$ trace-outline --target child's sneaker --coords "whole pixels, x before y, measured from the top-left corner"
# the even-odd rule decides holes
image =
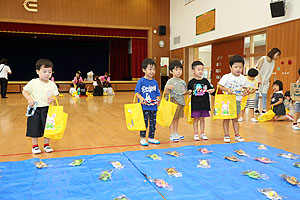
[[[293,121],[294,120],[292,116],[288,115],[285,116],[291,121]]]
[[[208,137],[203,133],[204,134],[200,134],[200,138],[204,140],[208,140]]]
[[[160,141],[157,140],[153,138],[149,138],[148,141],[149,143],[154,144],[160,144]]]
[[[230,137],[231,136],[225,136],[224,139],[225,144],[226,143],[230,143],[231,142]]]
[[[197,133],[194,134],[194,139],[195,141],[199,141],[200,139],[199,134]]]
[[[251,122],[257,123],[259,121],[257,119],[253,118],[251,118]]]
[[[239,142],[244,142],[245,141],[240,135],[236,135],[234,139]]]
[[[268,110],[264,110],[263,109],[262,114],[265,114],[267,111]]]
[[[238,122],[242,122],[243,121],[243,117],[240,117],[238,120]]]
[[[300,127],[297,125],[292,125],[292,128],[295,130],[300,130]]]
[[[260,114],[259,110],[255,110],[255,114]]]
[[[184,136],[179,134],[179,133],[176,132],[175,135],[181,140],[185,139],[184,138]]]
[[[148,146],[148,144],[145,138],[141,138],[140,143],[142,146]]]
[[[37,154],[41,153],[41,151],[39,147],[38,146],[33,148],[32,147],[32,152],[33,154]]]
[[[170,139],[171,141],[175,142],[179,142],[179,137],[175,134],[171,134]]]
[[[53,152],[53,149],[49,146],[45,146],[44,149],[45,152],[48,153]]]

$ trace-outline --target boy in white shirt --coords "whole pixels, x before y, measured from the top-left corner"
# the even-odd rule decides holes
[[[32,153],[35,154],[41,153],[38,144],[38,138],[43,137],[48,110],[49,106],[54,100],[53,96],[57,96],[59,94],[58,89],[55,83],[49,80],[51,78],[53,70],[53,64],[50,60],[46,59],[41,59],[36,62],[36,72],[39,76],[39,78],[33,79],[26,84],[23,88],[23,96],[27,99],[29,107],[33,108],[36,103],[37,107],[33,115],[27,118],[27,129],[26,136],[32,138],[32,142],[33,146],[32,149]],[[44,137],[44,151],[48,153],[52,152],[53,150],[49,145],[50,139]]]
[[[241,74],[243,69],[244,63],[244,59],[239,55],[235,55],[231,57],[230,61],[230,65],[231,73],[227,74],[224,75],[220,80],[218,84],[218,85],[220,89],[228,94],[236,94],[237,116],[241,111],[241,101],[243,97],[244,96],[245,96],[249,93],[248,89],[244,90],[248,86],[248,82],[246,77],[245,76]],[[230,120],[232,121],[234,132],[235,130],[235,137],[234,139],[239,142],[244,142],[244,140],[239,134],[239,126],[238,119],[236,118],[234,119],[224,119],[223,122],[223,127],[225,136],[224,137],[224,142],[229,143],[230,143],[229,128],[229,124]]]

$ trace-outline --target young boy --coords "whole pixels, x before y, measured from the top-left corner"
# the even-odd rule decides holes
[[[148,127],[148,119],[150,124],[149,127],[149,133],[148,142],[152,144],[160,144],[160,142],[154,138],[156,127],[156,122],[157,104],[159,101],[160,94],[159,87],[157,81],[153,78],[155,74],[156,66],[155,62],[151,59],[145,59],[142,63],[142,69],[145,74],[145,76],[140,79],[139,80],[136,86],[135,91],[139,100],[142,104],[143,113],[145,122],[146,128]],[[148,144],[145,138],[146,136],[146,131],[141,131],[140,134],[141,139],[139,143],[143,146],[148,146]]]
[[[300,128],[297,124],[298,119],[300,115],[300,101],[296,101],[295,104],[295,113],[293,123],[292,128],[296,130],[300,130]],[[299,78],[296,83],[299,83],[300,82],[300,78]],[[299,67],[298,74],[299,76],[300,74],[300,69]]]
[[[183,111],[185,104],[184,96],[187,92],[186,83],[179,77],[183,74],[182,73],[183,68],[181,62],[177,60],[175,60],[170,63],[169,67],[170,73],[171,73],[173,77],[167,81],[166,85],[165,86],[165,90],[166,98],[168,98],[167,94],[168,96],[169,94],[171,98],[171,102],[177,104],[177,108],[172,122],[169,128],[170,130],[170,140],[174,142],[178,142],[180,139],[184,139],[184,136],[181,136],[178,132],[178,126],[179,118],[183,118],[184,116],[184,109]]]
[[[231,57],[230,61],[230,65],[231,73],[227,74],[224,75],[221,79],[218,84],[220,89],[225,92],[229,94],[236,94],[237,115],[240,113],[241,109],[241,102],[242,98],[248,94],[248,90],[244,91],[242,90],[247,87],[248,87],[248,82],[246,78],[246,77],[241,74],[243,69],[244,63],[244,59],[239,55],[235,55]],[[244,142],[244,140],[239,134],[239,126],[237,118],[233,119],[231,119],[235,133],[235,137],[234,139],[239,142]],[[230,119],[224,119],[223,124],[224,134],[225,134],[224,138],[224,142],[229,143],[230,143],[229,129],[229,125]]]
[[[247,78],[249,89],[249,94],[247,99],[246,106],[245,108],[249,108],[250,115],[251,119],[252,120],[250,121],[255,123],[259,121],[254,117],[255,98],[255,93],[258,88],[258,81],[255,79],[258,74],[258,71],[254,68],[252,68],[248,70],[248,74]],[[240,122],[244,121],[243,120],[244,112],[245,114],[245,109],[241,111],[240,116],[238,120]]]
[[[23,88],[23,96],[27,99],[29,107],[33,107],[37,102],[37,107],[33,115],[28,117],[27,122],[27,129],[26,136],[32,138],[32,142],[33,146],[32,149],[32,153],[35,154],[41,153],[38,144],[38,138],[43,137],[45,126],[48,110],[49,104],[51,104],[54,100],[53,96],[57,96],[59,93],[57,87],[55,83],[49,80],[52,74],[53,69],[53,65],[51,61],[47,59],[41,59],[36,62],[36,72],[40,78],[33,79],[26,84]],[[44,137],[44,151],[48,153],[52,152],[53,150],[49,145],[50,139]]]

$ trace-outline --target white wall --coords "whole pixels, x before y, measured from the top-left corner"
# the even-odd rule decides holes
[[[271,0],[196,0],[184,7],[184,1],[180,0],[170,0],[170,48],[171,50],[195,44],[193,39],[196,38],[196,44],[205,42],[241,33],[261,28],[280,23],[300,18],[300,0],[287,0],[287,7],[286,16],[277,18],[271,18],[270,5]],[[196,16],[216,8],[216,29],[213,31],[196,36]],[[180,43],[175,45],[172,38],[180,36]]]

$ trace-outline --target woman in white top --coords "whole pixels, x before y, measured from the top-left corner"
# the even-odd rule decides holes
[[[281,52],[278,48],[275,48],[271,49],[267,55],[268,56],[262,56],[258,61],[256,65],[256,68],[259,72],[258,76],[258,80],[259,88],[255,98],[255,113],[259,114],[258,103],[259,105],[259,98],[260,92],[262,95],[262,109],[263,107],[262,113],[265,113],[266,111],[267,94],[269,87],[270,82],[270,78],[274,69],[275,64],[275,60],[279,58],[281,54]]]
[[[8,78],[8,74],[11,74],[12,73],[10,68],[11,67],[7,66],[8,62],[8,59],[4,58],[2,58],[0,62],[0,75],[1,91],[1,97],[3,98],[7,98],[6,96],[7,88]]]

